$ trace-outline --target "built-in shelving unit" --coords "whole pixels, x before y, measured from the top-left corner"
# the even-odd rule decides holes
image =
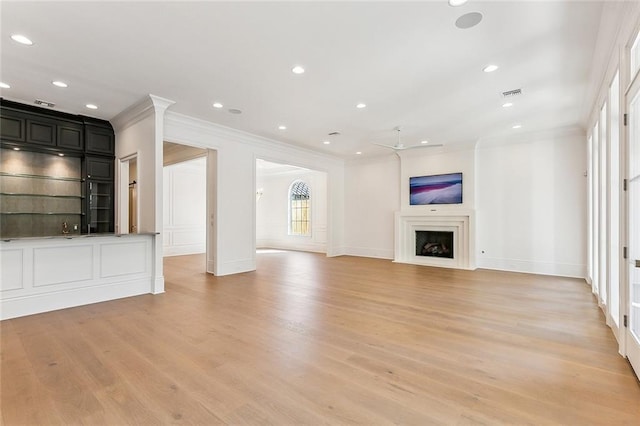
[[[5,238],[49,236],[64,234],[97,233],[112,233],[114,229],[114,162],[115,140],[112,127],[108,122],[87,117],[68,114],[0,99],[0,212],[0,237]]]

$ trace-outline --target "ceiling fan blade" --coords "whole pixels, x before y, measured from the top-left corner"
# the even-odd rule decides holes
[[[405,149],[404,147],[400,147],[387,145],[378,143],[374,143],[372,144],[387,148],[395,150],[398,150]]]
[[[406,147],[404,149],[423,148],[430,148],[441,147],[444,145],[442,144],[420,144],[422,145],[417,145]]]

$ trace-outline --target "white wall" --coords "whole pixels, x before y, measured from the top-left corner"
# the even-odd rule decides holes
[[[310,170],[301,170],[274,175],[266,175],[258,172],[256,187],[262,190],[262,195],[256,204],[256,247],[263,247],[318,252],[326,252],[327,232],[327,182],[326,173]],[[297,236],[289,235],[288,224],[288,198],[290,185],[298,179],[309,185],[311,197],[311,236]]]
[[[165,167],[163,171],[163,205],[164,211],[163,218],[164,222],[163,229],[163,248],[164,256],[168,256],[204,253],[206,248],[206,158],[198,158],[198,159],[176,163]]]
[[[520,138],[485,140],[478,143],[477,152],[477,266],[483,268],[577,277],[586,277],[586,249],[587,195],[585,189],[585,171],[586,157],[585,134],[580,130],[574,129],[524,135]]]
[[[208,190],[211,210],[207,219],[207,232],[213,236],[207,253],[207,270],[217,275],[223,275],[254,270],[256,266],[256,206],[255,202],[256,184],[255,164],[257,157],[272,162],[294,165],[327,173],[327,256],[334,256],[344,254],[344,161],[313,151],[292,146],[168,111],[164,121],[165,140],[215,151],[215,165],[209,165],[211,174],[207,181],[210,186]]]
[[[174,102],[150,95],[110,120],[115,130],[116,147],[115,154],[117,161],[137,154],[137,187],[139,222],[138,233],[158,233],[153,242],[153,274],[154,284],[153,293],[164,293],[164,282],[162,258],[162,230],[163,218],[162,199],[163,195],[162,186],[162,152],[164,112]],[[116,198],[117,211],[116,224],[119,229],[123,219],[120,215],[129,214],[119,208],[120,202],[125,196],[128,200],[128,190],[124,192],[118,182],[115,187],[119,189]]]
[[[394,255],[394,212],[400,209],[400,187],[399,183],[400,169],[400,160],[394,153],[387,156],[350,161],[345,166],[345,237],[347,254],[360,256],[393,259]]]

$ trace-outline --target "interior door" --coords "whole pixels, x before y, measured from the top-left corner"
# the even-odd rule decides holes
[[[636,78],[634,83],[627,93],[627,127],[628,131],[627,182],[627,204],[628,208],[627,223],[627,260],[628,295],[629,299],[628,308],[628,320],[626,344],[628,358],[636,373],[640,378],[640,78]]]

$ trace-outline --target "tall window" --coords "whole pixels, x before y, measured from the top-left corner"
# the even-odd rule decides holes
[[[296,181],[290,186],[289,197],[289,231],[290,235],[296,235],[307,236],[311,234],[310,212],[311,200],[309,186],[305,183],[301,181]]]
[[[611,316],[617,326],[619,325],[620,283],[620,278],[619,273],[620,267],[619,244],[620,222],[620,133],[620,93],[619,74],[616,73],[610,87],[609,93],[610,113],[610,162],[609,166],[610,176],[610,185],[609,189],[610,203],[609,257],[610,309]]]

